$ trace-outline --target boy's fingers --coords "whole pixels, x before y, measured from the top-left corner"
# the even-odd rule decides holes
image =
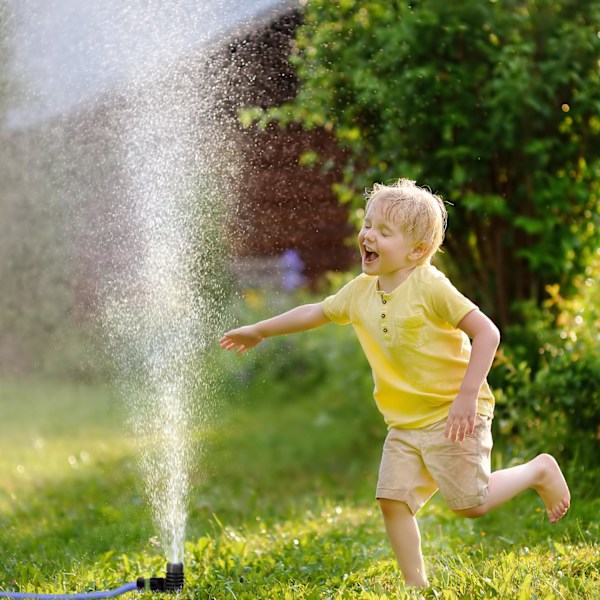
[[[455,430],[456,419],[451,419],[453,420],[448,420],[445,432],[444,433],[445,437],[449,438],[451,441],[455,442],[456,440],[456,436],[458,432],[458,428],[457,426]]]
[[[460,417],[458,416],[449,416],[447,422],[446,428],[444,432],[444,436],[453,442],[464,441],[465,437],[474,433],[475,425],[475,417],[467,416]]]
[[[467,434],[473,434],[474,426],[469,419],[464,420],[455,418],[448,422],[444,433],[445,437],[450,439],[454,443],[458,441],[464,441]]]
[[[228,339],[227,339],[219,343],[221,347],[221,348],[227,350],[232,350],[236,348],[239,344],[232,340]]]
[[[461,422],[460,429],[460,442],[464,441],[465,437],[468,435],[473,435],[475,427],[475,421],[470,416],[463,422],[465,423]]]
[[[451,426],[450,421],[447,421],[447,424],[444,433],[444,437],[448,438],[451,430]]]
[[[456,435],[453,441],[455,442],[460,441],[464,441],[464,439],[466,432],[466,428],[463,422],[461,421],[460,421],[457,427]]]

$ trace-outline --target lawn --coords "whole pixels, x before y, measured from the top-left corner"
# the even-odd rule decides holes
[[[551,527],[534,491],[477,521],[458,520],[437,497],[422,511],[420,522],[432,586],[421,594],[404,590],[385,536],[373,493],[384,428],[367,395],[361,399],[368,384],[361,379],[344,389],[337,385],[286,385],[285,378],[270,380],[253,375],[252,358],[242,357],[239,378],[222,391],[209,425],[190,433],[197,442],[199,458],[194,468],[186,552],[186,586],[181,598],[550,598],[600,598],[598,526],[600,503],[587,487],[572,480],[573,508],[562,522]],[[0,381],[0,590],[35,592],[79,592],[108,589],[142,576],[163,575],[165,564],[137,471],[135,441],[124,426],[125,407],[109,386],[51,381]],[[501,448],[494,454],[496,467],[510,462]]]

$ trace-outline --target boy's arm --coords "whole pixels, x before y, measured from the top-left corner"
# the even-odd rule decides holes
[[[232,330],[224,334],[220,341],[221,349],[236,350],[240,354],[256,345],[268,337],[304,331],[324,325],[330,322],[323,310],[323,302],[303,305],[282,314],[257,323]]]
[[[472,339],[472,347],[470,360],[458,395],[451,406],[444,435],[454,442],[464,440],[466,434],[472,434],[474,429],[479,391],[491,367],[495,353],[500,341],[500,334],[498,329],[488,317],[478,310],[473,310],[464,317],[457,326]]]

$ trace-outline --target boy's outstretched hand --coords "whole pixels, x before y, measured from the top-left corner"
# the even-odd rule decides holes
[[[453,442],[464,441],[466,435],[472,435],[474,431],[477,408],[477,398],[459,394],[451,405],[444,434],[446,438],[448,438]]]
[[[322,303],[313,303],[299,306],[282,314],[270,318],[255,324],[238,328],[225,333],[220,339],[221,348],[227,350],[236,350],[240,354],[255,346],[266,338],[274,336],[304,331],[324,325],[330,321],[322,309]]]
[[[227,350],[236,350],[237,353],[240,354],[260,343],[264,338],[259,334],[254,326],[250,325],[232,330],[224,334],[219,340],[221,348]]]

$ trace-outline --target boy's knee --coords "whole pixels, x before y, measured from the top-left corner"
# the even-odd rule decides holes
[[[384,516],[389,515],[395,515],[401,513],[406,513],[412,515],[412,512],[409,507],[407,503],[403,501],[385,498],[379,498],[378,500],[380,507],[381,511]]]

